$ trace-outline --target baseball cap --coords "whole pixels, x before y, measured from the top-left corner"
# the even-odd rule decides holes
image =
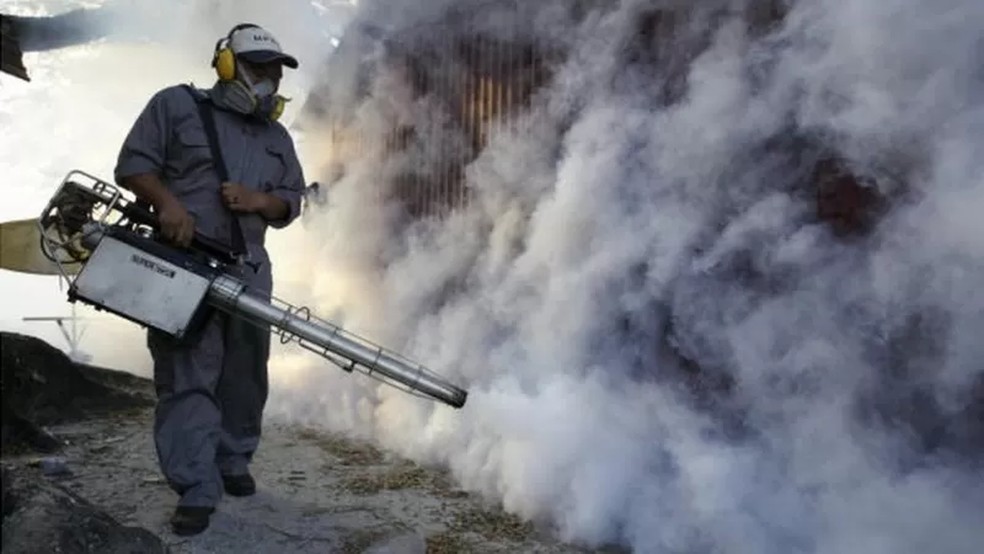
[[[266,63],[280,59],[284,65],[293,69],[298,68],[298,61],[294,57],[284,53],[277,39],[268,31],[260,27],[248,27],[234,32],[231,37],[229,45],[233,52],[239,57],[253,63]]]

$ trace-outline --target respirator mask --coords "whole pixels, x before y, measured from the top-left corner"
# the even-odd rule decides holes
[[[256,64],[277,63],[295,70],[298,66],[296,59],[282,51],[278,41],[267,31],[254,24],[241,24],[233,28],[228,35],[217,42],[212,62],[219,79],[218,87],[223,102],[229,109],[266,120],[276,121],[282,114],[286,103],[289,99],[276,93],[277,85],[275,81],[265,76],[256,77],[243,60]]]
[[[286,103],[289,99],[276,93],[277,86],[271,78],[255,79],[244,65],[237,61],[237,78],[232,80],[220,82],[221,94],[222,99],[228,108],[243,114],[273,121],[277,120],[282,114]]]

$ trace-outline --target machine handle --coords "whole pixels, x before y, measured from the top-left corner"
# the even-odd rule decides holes
[[[192,248],[202,251],[216,258],[225,263],[234,264],[238,262],[238,257],[233,253],[232,249],[223,243],[195,232],[192,241]]]
[[[206,236],[196,231],[191,242],[191,247],[215,258],[224,263],[235,264],[240,260],[231,247],[217,240]],[[133,222],[150,226],[157,232],[160,228],[159,222],[142,201],[128,203],[120,209],[128,219]]]

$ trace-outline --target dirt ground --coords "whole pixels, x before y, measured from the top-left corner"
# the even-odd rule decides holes
[[[334,553],[490,553],[494,552],[569,553],[589,551],[560,543],[548,533],[488,505],[458,489],[444,474],[392,456],[369,445],[303,428],[270,422],[253,466],[259,492],[251,498],[224,497],[207,531],[192,538],[172,535],[167,522],[176,499],[157,471],[151,434],[152,409],[141,408],[51,427],[50,431],[70,443],[63,454],[69,473],[50,477],[99,507],[124,525],[142,527],[156,534],[176,553],[249,553],[253,552]],[[35,455],[4,456],[3,463],[24,466],[38,465],[39,457]]]

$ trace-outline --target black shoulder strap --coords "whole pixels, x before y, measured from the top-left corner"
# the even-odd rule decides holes
[[[204,95],[200,94],[188,85],[183,85],[196,102],[207,137],[213,160],[214,165],[221,182],[229,181],[228,169],[220,149],[214,118],[208,98]],[[245,242],[238,214],[232,213],[232,249],[236,255],[246,255]]]

